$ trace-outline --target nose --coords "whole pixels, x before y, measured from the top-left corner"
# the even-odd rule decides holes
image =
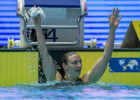
[[[81,62],[78,62],[77,66],[79,67],[83,67],[82,66]]]

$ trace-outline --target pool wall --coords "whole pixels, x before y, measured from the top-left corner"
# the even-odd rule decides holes
[[[114,62],[114,64],[109,64],[113,62],[110,61],[106,70],[104,74],[98,82],[102,82],[106,83],[110,82],[122,84],[133,85],[140,85],[140,73],[139,71],[140,65],[136,66],[133,66],[132,64],[133,69],[130,69],[128,63],[132,60],[138,60],[138,64],[140,64],[139,60],[140,56],[140,52],[136,51],[114,51],[112,55],[112,59],[110,60],[115,59],[117,59],[118,61]],[[103,52],[77,52],[81,55],[83,63],[83,67],[82,71],[81,76],[87,72],[88,70],[92,69],[92,67],[95,63],[103,54]],[[122,70],[119,63],[119,61],[120,60],[124,60],[126,61],[126,65],[124,62],[124,66],[128,66],[126,70],[125,68],[124,71],[122,67]],[[117,68],[112,68],[114,67],[119,67]],[[114,69],[113,71],[110,69]],[[128,59],[130,61],[127,61]],[[137,67],[139,68],[134,68]],[[115,66],[112,66],[113,65]]]
[[[30,52],[26,50],[0,50],[0,86],[12,86],[21,83],[37,83],[39,78],[38,75],[38,70],[39,60],[38,51],[32,52],[31,50]],[[140,85],[140,63],[140,51],[139,49],[133,50],[129,49],[125,49],[123,50],[114,50],[111,58],[108,64],[108,66],[104,74],[98,82],[110,83],[110,82],[122,84],[133,85]],[[60,60],[61,55],[65,52],[72,51],[76,51],[81,56],[82,60],[83,67],[82,70],[80,77],[84,74],[89,70],[93,68],[92,67],[95,63],[103,54],[103,49],[80,49],[75,50],[50,50],[50,54],[54,57],[53,58],[57,60],[58,59]]]
[[[0,51],[0,87],[14,86],[14,85],[22,83],[37,83],[38,81],[38,52],[33,52],[19,51],[11,50],[9,51]]]

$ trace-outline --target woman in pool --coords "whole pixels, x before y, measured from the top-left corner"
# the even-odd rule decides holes
[[[114,8],[113,10],[108,19],[109,19],[110,28],[109,32],[109,36],[105,46],[104,53],[102,57],[94,64],[92,69],[89,71],[80,79],[79,76],[81,72],[82,66],[82,61],[79,55],[75,52],[70,52],[66,54],[62,57],[62,66],[64,70],[65,73],[64,80],[61,74],[56,70],[54,62],[52,58],[48,52],[47,45],[46,47],[45,41],[41,27],[41,19],[40,15],[33,19],[35,24],[37,37],[39,51],[42,59],[42,64],[44,73],[48,81],[52,81],[56,80],[59,81],[63,80],[72,81],[79,81],[79,80],[83,82],[94,82],[94,83],[98,81],[105,71],[106,68],[109,60],[111,58],[114,44],[115,32],[116,29],[118,25],[121,18],[121,15],[119,19],[118,20],[119,11],[117,7],[116,11]]]

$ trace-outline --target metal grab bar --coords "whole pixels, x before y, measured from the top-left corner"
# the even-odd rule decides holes
[[[76,25],[41,25],[42,28],[49,28],[62,29],[66,29],[64,28],[69,29],[77,29],[79,27]],[[28,28],[35,28],[35,25],[27,25]]]
[[[81,37],[80,30],[80,23],[82,18],[87,15],[87,14],[88,13],[84,14],[78,17],[77,22],[77,27],[76,25],[77,29],[77,34],[76,41],[70,42],[45,42],[46,45],[60,46],[70,46],[77,45],[80,41],[80,35]],[[24,23],[24,29],[23,33],[24,35],[24,39],[26,43],[26,44],[34,46],[32,45],[38,45],[38,42],[30,42],[27,37],[27,26],[26,28],[27,24],[27,20],[26,16],[24,16],[21,14],[20,13],[19,8],[17,11],[17,15],[21,17],[23,19]],[[67,27],[62,27],[65,28]],[[73,28],[75,28],[74,26]]]

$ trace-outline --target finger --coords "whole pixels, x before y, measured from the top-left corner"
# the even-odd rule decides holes
[[[34,5],[33,8],[36,8],[36,5]]]
[[[117,15],[119,15],[120,10],[118,9]]]
[[[112,16],[113,18],[115,8],[113,8],[112,12]]]
[[[118,16],[118,7],[115,12],[115,16],[119,17]]]
[[[119,22],[122,17],[122,15],[120,15],[120,18],[118,20]]]
[[[109,23],[111,19],[111,13],[108,17]]]

